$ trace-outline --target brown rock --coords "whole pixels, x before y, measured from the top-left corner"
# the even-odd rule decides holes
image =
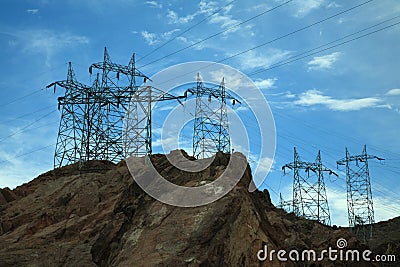
[[[161,203],[148,196],[133,180],[124,162],[117,165],[100,161],[89,164],[97,172],[79,173],[76,164],[45,173],[32,181],[13,190],[0,189],[0,266],[375,266],[367,262],[353,263],[323,261],[315,263],[281,262],[277,260],[260,262],[257,258],[257,252],[267,244],[269,250],[311,249],[320,250],[335,247],[337,238],[345,238],[348,242],[348,248],[368,249],[344,228],[336,229],[297,217],[273,206],[268,191],[249,193],[248,186],[251,181],[251,172],[248,166],[239,184],[227,195],[215,202],[204,206],[193,208],[179,208]],[[160,174],[173,183],[188,186],[197,185],[201,182],[214,180],[222,173],[229,161],[230,156],[218,152],[212,165],[200,173],[187,173],[176,168],[170,164],[164,155],[154,155],[151,160]],[[398,232],[398,221],[379,225],[380,232],[392,237],[385,240],[374,240],[373,246],[387,252],[398,253],[400,236],[388,232]],[[195,160],[184,153],[186,159]]]

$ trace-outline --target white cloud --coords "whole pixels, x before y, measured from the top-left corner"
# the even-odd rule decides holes
[[[274,159],[273,158],[265,157],[260,159],[259,158],[258,165],[258,170],[256,170],[262,173],[265,173],[271,169],[275,163]]]
[[[171,38],[172,35],[176,32],[180,31],[180,29],[174,29],[163,33],[162,36],[164,39],[168,39]]]
[[[240,29],[240,26],[234,26],[240,23],[240,21],[232,18],[232,15],[228,14],[231,9],[232,8],[226,8],[222,11],[222,15],[221,13],[217,13],[212,16],[209,21],[210,24],[219,24],[222,29],[229,29],[225,32],[224,33],[225,35],[229,33],[234,32]],[[251,28],[251,25],[246,25]],[[232,6],[233,5],[229,6],[232,7]]]
[[[337,8],[341,7],[341,5],[336,3],[337,2],[331,2],[325,7],[330,8]]]
[[[140,33],[145,40],[148,45],[154,45],[161,42],[171,38],[171,36],[176,32],[181,30],[179,29],[175,29],[159,34],[153,33],[146,31],[141,31]]]
[[[15,38],[14,42],[22,45],[21,51],[28,53],[37,54],[41,54],[45,55],[45,63],[47,66],[51,66],[52,56],[62,51],[67,48],[81,45],[85,45],[89,43],[89,39],[85,36],[78,35],[72,34],[68,32],[56,32],[44,29],[37,30],[25,30],[10,32],[2,32]]]
[[[289,91],[287,91],[284,96],[287,98],[295,98],[296,96],[296,95]]]
[[[308,70],[318,70],[331,69],[333,64],[338,60],[341,54],[340,52],[335,52],[331,54],[318,57],[314,57],[311,61],[308,62]]]
[[[172,10],[168,10],[167,14],[168,24],[186,24],[190,22],[197,16],[201,15],[208,16],[212,16],[208,20],[208,24],[215,24],[219,25],[223,29],[230,29],[224,33],[225,35],[231,32],[237,31],[240,27],[233,27],[241,21],[235,19],[229,14],[233,7],[233,5],[228,5],[224,7],[220,10],[220,5],[218,2],[201,0],[198,6],[198,10],[191,14],[183,16],[179,16],[178,13]],[[215,13],[218,9],[220,12]]]
[[[180,17],[175,11],[169,10],[168,11],[167,15],[168,23],[171,24],[185,24],[193,20],[197,15],[197,13],[187,15],[187,16]]]
[[[275,78],[271,78],[267,79],[256,79],[254,82],[254,83],[258,88],[263,89],[269,89],[273,87],[277,79]]]
[[[346,184],[339,189],[335,189],[329,186],[326,187],[327,194],[329,207],[330,209],[332,224],[343,226],[348,226],[347,196]],[[375,195],[373,198],[375,213],[375,220],[376,222],[390,219],[396,216],[396,213],[399,209],[395,198],[389,194],[385,195]]]
[[[50,144],[54,141],[55,136],[57,124],[58,118],[55,117],[56,121],[50,118],[50,125],[48,121],[38,122],[25,129],[27,125],[36,121],[29,119],[5,124],[1,123],[0,128],[8,131],[3,131],[2,135],[8,142],[2,141],[0,147],[0,162],[1,166],[0,171],[0,188],[7,186],[13,188],[34,178],[34,176],[48,170],[52,169],[51,155],[54,150],[54,145]]]
[[[389,90],[386,94],[386,95],[393,96],[400,95],[400,89],[393,89]]]
[[[158,43],[157,36],[155,33],[151,33],[147,31],[141,31],[141,34],[142,36],[145,40],[148,45],[153,45],[157,43]]]
[[[262,4],[257,4],[250,7],[246,9],[247,12],[251,12],[263,10],[271,9],[271,5],[270,7],[267,3],[260,3]]]
[[[196,50],[202,50],[208,47],[214,47],[209,45],[205,42],[200,42],[201,40],[200,38],[196,39],[188,40],[186,37],[180,36],[175,39],[177,40]]]
[[[162,8],[162,4],[157,2],[158,1],[146,1],[145,3],[149,6],[153,8],[157,8],[161,9]]]
[[[295,0],[292,4],[295,8],[295,12],[294,16],[297,17],[303,17],[307,15],[312,11],[321,7],[324,2],[324,0]]]
[[[201,0],[199,3],[199,9],[201,13],[207,14],[209,15],[216,11],[218,7],[218,3],[213,1],[206,2],[208,1],[205,0]]]
[[[89,39],[85,36],[74,35],[68,32],[62,33],[58,33],[48,30],[28,30],[24,31],[20,31],[9,34],[26,42],[25,45],[24,50],[34,52],[34,51],[39,52],[43,50],[56,49],[63,48],[63,47],[89,43]]]
[[[241,27],[235,27],[233,26],[239,23],[240,23],[240,21],[232,18],[232,15],[229,14],[233,7],[233,5],[231,4],[222,8],[218,13],[212,14],[215,12],[219,9],[220,9],[220,5],[217,2],[211,1],[208,2],[204,0],[201,0],[199,4],[199,13],[209,16],[212,15],[207,23],[212,24],[219,24],[222,29],[230,29],[224,33],[225,35],[229,33],[237,31]]]
[[[335,99],[329,96],[323,95],[320,91],[316,90],[308,90],[300,95],[298,100],[294,101],[294,105],[295,104],[303,106],[324,105],[331,110],[340,111],[350,111],[363,109],[365,108],[378,107],[378,105],[381,101],[381,99],[372,97],[363,98],[355,99]]]
[[[266,50],[261,53],[259,53],[253,50],[243,54],[237,57],[240,63],[241,68],[245,69],[262,68],[267,68],[272,65],[284,60],[290,55],[290,51],[271,48]],[[226,56],[232,56],[230,53]]]
[[[326,186],[326,192],[328,200],[328,203],[330,211],[331,221],[332,225],[347,226],[348,226],[347,205],[347,192],[345,188],[343,188],[339,190],[333,188],[329,186]]]
[[[34,14],[33,15],[38,13],[39,11],[39,9],[27,9],[26,12],[30,14]]]

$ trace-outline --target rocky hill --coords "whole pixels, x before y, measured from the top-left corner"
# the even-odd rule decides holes
[[[307,261],[303,262],[279,261],[275,254],[272,260],[259,261],[256,254],[267,245],[269,251],[283,249],[287,251],[311,249],[320,251],[329,247],[336,248],[336,241],[340,238],[346,239],[348,244],[347,248],[364,250],[369,248],[343,228],[333,228],[297,217],[273,206],[268,191],[249,193],[247,188],[251,181],[251,174],[249,166],[237,186],[220,200],[204,206],[193,208],[180,208],[161,203],[147,195],[133,180],[124,161],[117,165],[107,162],[91,162],[101,172],[79,173],[77,165],[71,165],[45,173],[28,183],[11,190],[6,188],[0,190],[0,266],[381,266],[366,262],[330,261],[326,259],[317,262]],[[200,173],[188,173],[171,166],[164,155],[154,155],[152,160],[158,171],[171,182],[182,185],[192,186],[197,182],[215,180],[228,163],[230,156],[218,153],[212,164]],[[378,224],[377,228],[380,238],[374,239],[370,245],[382,252],[396,253],[399,258],[399,218],[392,221]]]

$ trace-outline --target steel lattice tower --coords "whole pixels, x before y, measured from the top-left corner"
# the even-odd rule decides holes
[[[80,170],[89,169],[86,163],[91,160],[105,160],[117,162],[131,155],[138,156],[151,154],[151,112],[152,102],[183,98],[177,97],[150,86],[136,86],[136,77],[144,78],[144,83],[149,78],[136,69],[134,54],[127,66],[116,64],[111,61],[106,48],[105,48],[103,62],[93,64],[88,68],[91,75],[94,69],[99,69],[101,73],[97,73],[92,86],[87,86],[77,82],[70,63],[67,80],[55,82],[47,86],[60,86],[66,89],[65,96],[58,99],[59,109],[62,105],[62,112],[54,160],[54,168],[80,161]]]
[[[315,162],[303,162],[300,158],[295,147],[294,150],[294,161],[281,167],[284,173],[286,168],[293,170],[293,199],[292,201],[293,211],[297,216],[301,216],[311,220],[315,220],[327,225],[331,225],[330,215],[323,173],[328,171],[330,175],[332,174],[337,175],[337,174],[323,165],[321,159],[320,151],[319,151]],[[304,175],[300,170],[304,170]]]
[[[124,146],[122,133],[124,128],[124,117],[129,108],[132,99],[138,92],[138,87],[136,84],[136,76],[145,79],[149,79],[135,67],[135,54],[132,55],[128,65],[117,64],[112,62],[106,48],[105,48],[102,62],[92,64],[89,68],[90,75],[95,68],[101,71],[101,81],[97,93],[103,101],[101,111],[104,115],[104,120],[101,121],[102,141],[97,149],[102,152],[100,158],[111,161],[119,161],[125,158],[127,152]],[[85,161],[93,159],[89,154]]]
[[[87,101],[86,97],[90,87],[82,84],[77,81],[71,63],[70,61],[68,69],[67,79],[62,81],[55,82],[48,85],[47,88],[54,86],[54,93],[57,85],[61,87],[65,88],[65,95],[58,98],[58,109],[61,109],[61,115],[54,159],[54,166],[57,167],[67,164],[78,162],[81,157],[83,140],[84,140],[86,106],[85,105]]]
[[[237,99],[227,92],[225,86],[224,78],[219,86],[209,87],[205,86],[201,79],[199,72],[197,78],[197,84],[195,88],[186,90],[196,95],[196,104],[194,124],[193,147],[193,156],[197,158],[205,158],[212,157],[217,152],[230,153],[230,142],[226,101],[228,99],[233,99],[233,106],[236,102],[241,103]]]
[[[291,212],[291,208],[292,208],[293,201],[285,201],[283,198],[281,192],[280,194],[280,199],[278,204],[278,208],[280,208],[286,210],[287,212]]]
[[[355,234],[366,241],[368,239],[372,237],[374,220],[374,214],[372,194],[369,172],[368,159],[376,159],[380,161],[385,159],[383,159],[373,155],[367,155],[366,146],[365,144],[361,155],[351,156],[346,147],[346,158],[337,161],[337,165],[346,165],[347,200],[348,212],[349,226]],[[351,163],[355,161],[355,165]]]

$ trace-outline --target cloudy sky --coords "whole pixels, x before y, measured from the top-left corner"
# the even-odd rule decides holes
[[[400,74],[400,4],[397,0],[363,1],[295,0],[178,1],[96,0],[77,1],[35,0],[3,0],[0,11],[0,109],[0,187],[14,187],[52,168],[54,151],[60,114],[57,108],[57,98],[63,91],[46,90],[45,86],[53,81],[66,79],[67,62],[72,61],[78,80],[90,84],[93,80],[87,70],[90,64],[101,61],[104,45],[108,48],[113,61],[127,64],[132,53],[136,52],[137,66],[149,76],[175,64],[193,61],[214,61],[226,64],[246,74],[260,89],[268,101],[276,124],[276,152],[272,168],[263,186],[269,189],[273,202],[277,203],[280,191],[286,199],[290,199],[293,178],[290,172],[284,176],[279,167],[292,161],[294,145],[303,161],[313,161],[321,149],[323,164],[336,171],[336,161],[345,156],[345,146],[353,155],[360,154],[365,143],[369,153],[386,159],[383,164],[372,160],[369,165],[375,206],[375,216],[377,221],[400,215],[398,191],[400,186],[397,182],[400,175]],[[347,225],[346,188],[344,172],[340,169],[338,178],[325,176],[333,224]],[[261,166],[271,159],[262,158]]]

